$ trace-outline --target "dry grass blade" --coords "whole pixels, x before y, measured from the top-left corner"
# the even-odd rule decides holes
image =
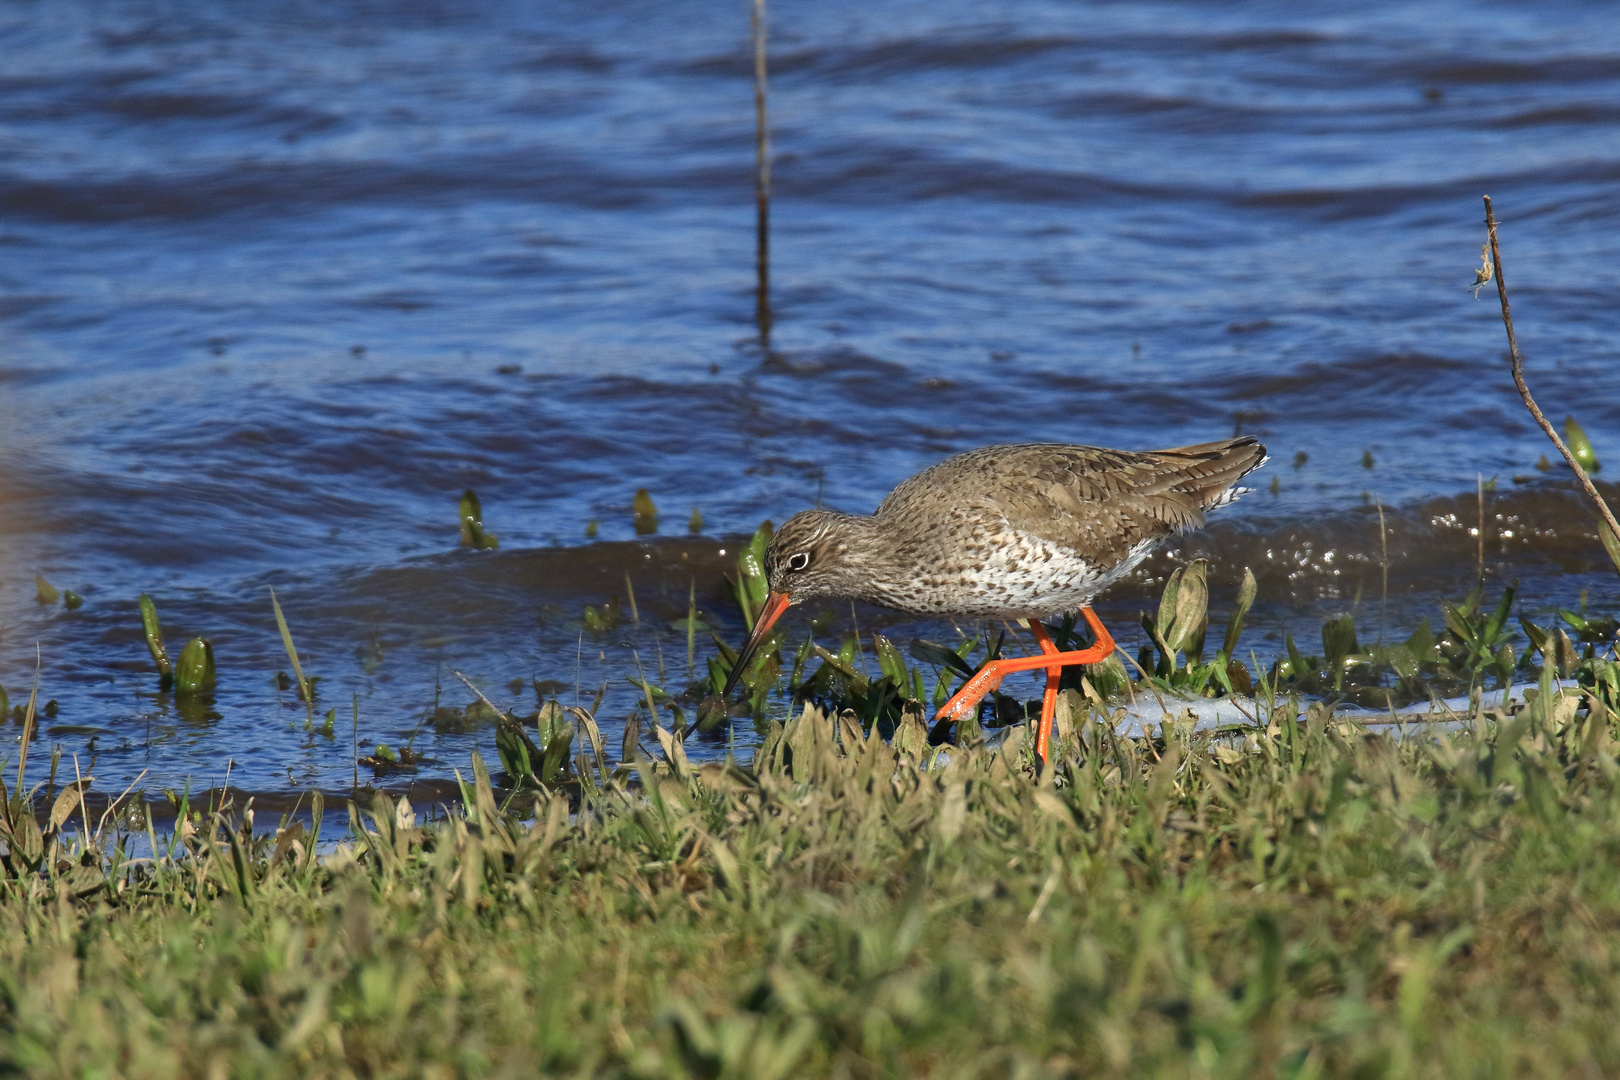
[[[313,698],[312,689],[304,675],[288,624],[272,586],[269,591],[277,626],[296,679],[299,695],[308,705],[311,718],[313,717]]]
[[[29,745],[33,735],[36,713],[37,699],[42,658],[40,646],[36,643],[36,669],[33,685],[25,711],[17,771],[17,779],[15,793],[20,799],[25,793],[24,779]]]

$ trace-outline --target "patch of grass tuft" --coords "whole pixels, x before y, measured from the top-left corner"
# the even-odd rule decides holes
[[[1414,1075],[1555,1076],[1620,1070],[1612,932],[1620,913],[1620,779],[1613,713],[1592,695],[1559,693],[1548,681],[1527,708],[1476,711],[1465,728],[1396,742],[1335,716],[1330,706],[1280,704],[1238,737],[1165,728],[1155,739],[1117,738],[1094,712],[1078,714],[1040,774],[1018,730],[1000,747],[929,748],[920,723],[904,720],[891,742],[814,708],[772,727],[752,766],[688,763],[676,735],[656,728],[664,760],[608,770],[593,723],[575,761],[572,796],[538,781],[502,792],[474,755],[461,809],[431,823],[386,794],[349,809],[350,837],[322,856],[302,824],[256,827],[251,807],[193,807],[179,795],[172,827],[137,818],[148,859],[116,825],[84,842],[83,784],[0,792],[0,1002],[9,1058],[21,1072],[190,1075],[218,1071],[294,1076],[489,1073],[668,1076],[963,1075],[1095,1076]]]

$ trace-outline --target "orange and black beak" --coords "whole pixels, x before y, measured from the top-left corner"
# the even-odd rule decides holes
[[[722,699],[729,699],[731,692],[751,663],[756,653],[776,622],[791,602],[788,593],[771,590],[760,612],[750,635],[731,669],[722,694]]]

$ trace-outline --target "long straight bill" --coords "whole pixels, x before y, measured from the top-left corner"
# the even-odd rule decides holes
[[[791,603],[788,593],[772,591],[768,595],[749,637],[731,669],[721,697],[727,699],[744,672],[748,669],[755,655],[775,623]]]

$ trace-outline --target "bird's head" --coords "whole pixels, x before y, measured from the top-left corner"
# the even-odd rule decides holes
[[[727,697],[780,616],[791,605],[809,599],[847,596],[859,584],[850,581],[850,564],[846,558],[871,520],[827,510],[810,510],[795,515],[777,531],[765,555],[763,567],[770,591],[749,637],[732,668],[723,695]]]

